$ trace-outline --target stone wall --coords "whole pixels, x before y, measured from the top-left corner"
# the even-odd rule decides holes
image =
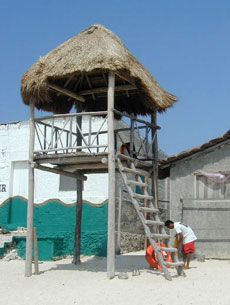
[[[120,195],[119,194],[119,187],[122,187],[123,191],[122,196],[123,202],[122,200],[121,217],[121,236],[120,249],[121,253],[140,250],[144,249],[144,229],[142,224],[140,220],[132,203],[131,203],[129,195],[123,182],[121,175],[117,173],[116,177],[117,185],[116,192],[117,190],[116,196],[117,200],[116,201],[116,227],[118,220],[118,209],[119,203],[118,199]],[[158,195],[159,203],[158,201],[159,211],[159,216],[162,221],[166,221],[169,217],[169,203],[164,200],[168,198],[167,194],[165,197],[165,191],[169,192],[169,188],[165,186],[165,180],[158,180]],[[159,150],[159,158],[165,157],[165,154]],[[148,184],[151,185],[151,179]]]

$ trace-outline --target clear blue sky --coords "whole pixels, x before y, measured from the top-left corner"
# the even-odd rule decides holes
[[[102,24],[119,36],[134,55],[154,76],[163,88],[179,97],[180,101],[171,109],[164,114],[158,116],[158,123],[163,128],[159,132],[159,147],[170,155],[197,145],[223,134],[229,129],[230,111],[230,0],[195,0],[191,1],[181,0],[146,0],[114,1],[42,0],[33,1],[23,0],[0,0],[0,90],[0,123],[14,121],[27,120],[29,116],[28,107],[23,104],[20,94],[20,83],[22,74],[28,70],[39,58],[63,42],[79,33],[90,25],[97,23]]]

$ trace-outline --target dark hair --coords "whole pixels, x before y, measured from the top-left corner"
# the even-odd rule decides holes
[[[170,220],[168,220],[165,222],[165,226],[168,227],[169,227],[170,224],[174,224],[174,222]]]

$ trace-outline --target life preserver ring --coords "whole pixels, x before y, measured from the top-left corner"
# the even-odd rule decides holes
[[[160,270],[162,269],[160,264],[157,258],[157,256],[151,244],[146,250],[146,254],[145,257],[150,266],[154,269],[158,269]],[[170,253],[167,252],[162,250],[161,253],[164,260],[165,261],[172,263],[173,261],[171,256]],[[161,243],[160,246],[161,248],[166,247],[165,244]],[[157,246],[159,246],[159,243],[157,243]],[[169,266],[166,267],[169,268]]]

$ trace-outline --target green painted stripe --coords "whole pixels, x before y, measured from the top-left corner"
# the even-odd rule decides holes
[[[63,205],[67,207],[70,207],[76,205],[76,202],[71,204],[66,203],[61,200],[57,198],[53,198],[44,201],[40,203],[35,203],[36,206],[42,206],[48,204],[46,203],[55,202],[53,201],[58,202]],[[19,196],[16,196],[10,197],[5,200],[0,204],[0,208],[7,204],[8,202],[16,199],[20,199],[26,202],[28,201],[27,198],[17,195]],[[94,203],[87,200],[83,200],[85,204],[92,205],[90,206],[96,207],[100,207],[108,203],[108,198],[100,203]]]
[[[72,255],[74,246],[74,237],[76,213],[76,205],[70,205],[61,203],[60,200],[53,199],[46,202],[45,204],[35,205],[34,210],[34,225],[37,229],[38,236],[39,258],[41,260],[51,260],[55,257],[61,257],[69,254]],[[91,205],[87,202],[83,202],[82,227],[82,239],[81,248],[82,254],[99,255],[106,255],[107,235],[108,207],[107,201],[100,205]],[[19,227],[26,227],[27,202],[23,197],[18,196],[9,199],[0,208],[0,223],[6,230],[15,230]],[[21,257],[25,258],[25,238],[16,238],[18,252]]]

